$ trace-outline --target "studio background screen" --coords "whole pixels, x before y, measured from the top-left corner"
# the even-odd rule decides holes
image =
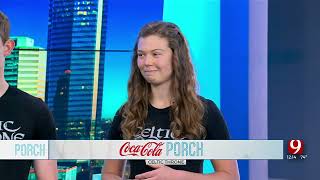
[[[11,39],[15,40],[16,46],[12,54],[6,58],[5,67],[5,78],[9,84],[44,100],[54,115],[58,139],[65,140],[96,140],[105,139],[114,115],[118,108],[127,100],[127,84],[129,76],[133,46],[140,28],[146,23],[154,21],[169,21],[177,24],[188,39],[198,82],[198,93],[203,96],[214,101],[220,107],[220,0],[186,1],[178,0],[174,1],[166,0],[138,0],[134,1],[126,0],[32,0],[28,1],[16,0],[0,0],[0,9],[9,17],[11,24]],[[90,177],[99,178],[103,162],[94,160],[71,160],[67,161],[59,161],[59,178],[65,179],[70,178],[86,179]],[[206,173],[214,171],[210,163],[205,162],[204,171]],[[31,172],[28,179],[35,179],[35,173]]]

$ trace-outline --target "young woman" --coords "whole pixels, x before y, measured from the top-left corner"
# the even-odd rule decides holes
[[[189,139],[222,140],[229,139],[229,134],[224,120],[219,110],[213,102],[196,94],[196,80],[187,42],[180,30],[175,24],[166,22],[154,22],[146,25],[141,29],[136,42],[133,55],[130,79],[128,85],[128,100],[118,111],[115,116],[109,134],[109,138],[114,140],[129,139],[147,139],[158,140]],[[202,174],[202,160],[188,160],[187,165],[171,166],[147,166],[144,160],[131,160],[130,165],[131,169],[130,178],[135,179],[146,179],[150,180],[159,179],[188,179],[235,180],[239,178],[237,162],[233,160],[211,160],[215,169],[215,173],[206,175]],[[122,175],[124,160],[107,160],[103,169],[103,179],[120,179]]]

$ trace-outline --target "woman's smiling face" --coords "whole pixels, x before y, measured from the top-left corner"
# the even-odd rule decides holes
[[[149,36],[140,38],[138,44],[137,55],[137,61],[138,67],[142,75],[149,84],[154,85],[160,85],[171,81],[173,69],[172,66],[173,51],[168,47],[168,39],[160,37],[156,35],[151,35]]]

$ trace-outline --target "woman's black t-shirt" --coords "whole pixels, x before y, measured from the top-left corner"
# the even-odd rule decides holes
[[[140,127],[140,134],[135,135],[135,139],[154,140],[173,140],[171,129],[170,131],[170,120],[169,116],[170,112],[170,107],[162,109],[158,109],[150,105],[149,105],[147,118],[145,122],[145,128]],[[217,107],[213,101],[201,97],[201,99],[205,105],[206,110],[204,116],[204,125],[206,129],[206,136],[205,140],[229,140],[229,133],[225,122],[222,115]],[[122,140],[122,134],[120,126],[122,120],[122,116],[119,110],[115,116],[109,131],[109,139],[114,140]],[[130,160],[130,178],[134,178],[136,175],[153,170],[150,166],[147,166],[144,160]],[[202,173],[202,168],[203,160],[187,160],[186,165],[176,165],[168,166],[177,170],[183,170],[191,172]]]

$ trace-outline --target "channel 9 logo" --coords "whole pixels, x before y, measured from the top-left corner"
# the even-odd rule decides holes
[[[305,154],[303,154],[305,149],[304,148],[304,141],[302,140],[289,140],[288,143],[288,147],[287,145],[288,150],[287,159],[304,159],[308,156]]]

